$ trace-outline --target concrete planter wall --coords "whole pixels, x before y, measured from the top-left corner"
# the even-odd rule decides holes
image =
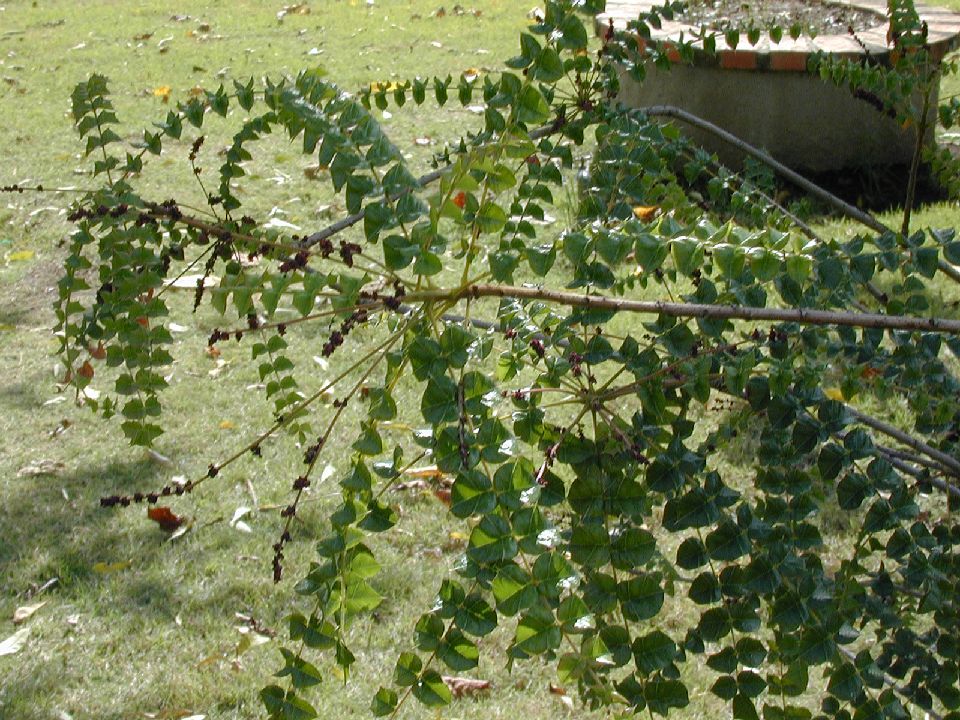
[[[743,35],[737,49],[729,48],[721,35],[716,39],[717,53],[695,52],[693,65],[681,64],[679,54],[670,47],[682,37],[689,41],[700,29],[664,20],[660,29],[652,29],[651,41],[665,46],[674,64],[668,72],[649,65],[646,79],[641,85],[626,77],[623,82],[620,100],[629,106],[674,105],[691,112],[770,152],[776,159],[798,170],[820,172],[867,165],[909,163],[916,142],[913,129],[903,129],[868,103],[854,98],[848,90],[825,82],[806,71],[810,54],[825,52],[851,59],[864,59],[868,51],[873,60],[882,62],[889,54],[885,23],[886,3],[882,0],[836,0],[836,4],[851,5],[877,13],[877,25],[856,35],[863,45],[849,35],[822,35],[794,40],[786,36],[776,45],[767,37],[751,47]],[[930,49],[939,58],[960,46],[960,15],[941,9],[917,4],[917,11],[928,24]],[[597,32],[604,32],[611,21],[617,29],[625,29],[628,22],[659,4],[649,0],[608,0],[606,13],[597,17]],[[691,128],[684,129],[728,164],[737,165],[742,159],[726,145]]]

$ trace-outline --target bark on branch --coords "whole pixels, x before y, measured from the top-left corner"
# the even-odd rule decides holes
[[[762,308],[741,306],[633,300],[552,290],[544,288],[488,284],[474,284],[462,288],[442,289],[410,293],[405,296],[406,303],[490,297],[537,300],[568,306],[600,309],[683,318],[733,319],[767,322],[795,322],[802,325],[838,326],[960,334],[960,320],[930,317],[926,318],[898,315],[828,311],[799,308]]]

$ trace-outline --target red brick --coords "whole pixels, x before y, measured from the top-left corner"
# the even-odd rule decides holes
[[[805,52],[770,52],[770,69],[776,71],[795,71],[802,72],[807,69],[808,54]]]
[[[726,69],[731,69],[752,70],[757,68],[757,56],[755,52],[747,51],[720,51],[720,67]]]

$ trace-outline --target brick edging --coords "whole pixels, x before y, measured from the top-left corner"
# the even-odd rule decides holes
[[[887,41],[886,0],[832,0],[831,4],[844,5],[878,14],[878,23],[852,37],[848,34],[824,34],[811,38],[803,36],[795,40],[786,35],[775,45],[767,32],[756,45],[751,46],[743,32],[736,48],[730,48],[721,32],[716,35],[716,53],[708,53],[702,49],[702,42],[694,39],[693,65],[738,70],[755,70],[801,72],[807,70],[810,55],[825,53],[854,60],[869,57],[875,61],[888,64],[891,48]],[[960,15],[949,10],[917,3],[915,10],[928,27],[928,48],[936,61],[960,46]],[[612,22],[615,29],[626,30],[627,22],[661,4],[663,0],[607,0],[606,12],[596,17],[596,31],[601,37]],[[662,44],[672,62],[679,63],[681,59],[675,45],[682,37],[688,41],[700,32],[701,28],[663,19],[661,29],[651,28],[651,42]],[[638,37],[639,50],[645,49],[647,41]]]

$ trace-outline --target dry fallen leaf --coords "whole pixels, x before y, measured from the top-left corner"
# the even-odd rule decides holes
[[[429,484],[423,480],[417,479],[412,481],[396,483],[391,487],[391,490],[396,491],[403,491],[412,490],[425,491],[429,489]]]
[[[13,262],[19,262],[33,259],[35,253],[31,250],[23,250],[10,253],[7,257],[8,261]]]
[[[405,471],[404,474],[409,477],[416,478],[441,479],[446,477],[444,473],[438,469],[437,465],[430,465],[417,468],[410,468]]]
[[[442,680],[450,690],[453,697],[457,698],[476,694],[490,689],[491,685],[489,681],[462,677],[442,676]]]
[[[42,460],[33,461],[20,469],[17,474],[17,477],[34,477],[46,475],[55,475],[66,467],[64,463],[47,459],[40,459]]]
[[[310,14],[310,9],[306,3],[299,3],[285,6],[277,12],[276,16],[278,23],[282,23],[284,18],[288,15],[306,15]]]
[[[29,628],[23,628],[7,638],[7,639],[0,643],[0,656],[11,655],[17,653],[25,646],[27,638],[29,634]]]
[[[153,89],[152,93],[155,97],[159,97],[163,103],[167,103],[169,101],[171,93],[171,87],[164,85],[165,86],[160,86]]]
[[[30,617],[38,610],[44,606],[49,601],[42,601],[32,605],[18,607],[15,611],[13,617],[13,623],[16,625],[25,621]]]
[[[252,532],[252,528],[245,522],[241,519],[251,512],[251,508],[246,506],[240,506],[235,511],[232,518],[229,522],[229,525],[234,528],[243,532]]]
[[[147,514],[148,518],[158,524],[161,529],[167,532],[172,532],[178,529],[184,522],[183,518],[174,514],[169,507],[164,506],[148,507]]]
[[[219,423],[219,428],[223,430],[231,430],[236,428],[235,423],[229,420],[224,420]]]
[[[151,448],[148,448],[146,452],[148,459],[159,464],[164,465],[172,465],[172,460],[168,457],[162,454]]]

